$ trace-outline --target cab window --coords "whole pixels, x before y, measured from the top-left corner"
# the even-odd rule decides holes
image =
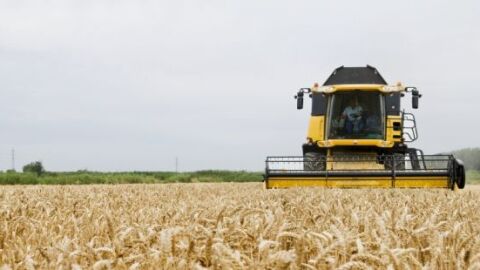
[[[328,139],[384,139],[384,133],[385,129],[384,122],[384,116],[383,95],[377,92],[368,92],[355,91],[351,92],[341,92],[333,94],[330,100],[328,125],[327,127]]]

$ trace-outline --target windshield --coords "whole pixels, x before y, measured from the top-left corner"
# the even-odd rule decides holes
[[[384,113],[383,96],[377,92],[367,92],[354,91],[350,92],[342,92],[334,94],[330,100],[329,113],[329,117],[327,125],[327,133],[329,139],[384,139]]]

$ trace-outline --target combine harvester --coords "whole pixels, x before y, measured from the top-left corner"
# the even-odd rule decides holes
[[[303,97],[307,93],[312,100],[312,107],[306,143],[302,145],[303,156],[271,156],[266,158],[265,188],[280,188],[314,186],[338,188],[437,188],[462,189],[465,185],[465,172],[463,163],[452,155],[426,155],[419,149],[408,147],[406,143],[415,141],[418,137],[414,115],[401,110],[400,99],[411,92],[413,109],[417,109],[420,95],[416,87],[406,87],[401,84],[389,85],[374,67],[342,67],[336,69],[321,87],[317,83],[311,88],[301,88],[295,97],[297,101],[297,109],[303,109]]]

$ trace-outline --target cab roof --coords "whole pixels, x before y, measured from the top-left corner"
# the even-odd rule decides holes
[[[344,84],[368,84],[387,85],[387,83],[377,70],[377,69],[371,66],[367,65],[366,67],[347,67],[341,66],[334,70],[332,74],[328,78],[323,85],[326,86]]]

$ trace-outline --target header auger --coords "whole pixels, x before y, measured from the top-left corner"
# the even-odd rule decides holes
[[[278,188],[312,186],[343,188],[367,188],[371,187],[386,188],[465,188],[465,170],[462,162],[451,155],[426,155],[419,149],[407,147],[407,143],[415,141],[418,137],[414,115],[401,109],[400,99],[409,93],[412,98],[412,108],[417,110],[421,96],[416,87],[405,86],[400,83],[389,85],[374,67],[345,67],[341,66],[332,73],[321,87],[317,84],[310,88],[301,88],[295,96],[297,100],[297,109],[303,109],[304,97],[307,93],[312,101],[311,113],[307,135],[307,141],[302,146],[303,156],[271,156],[266,159],[265,183],[267,188]]]

